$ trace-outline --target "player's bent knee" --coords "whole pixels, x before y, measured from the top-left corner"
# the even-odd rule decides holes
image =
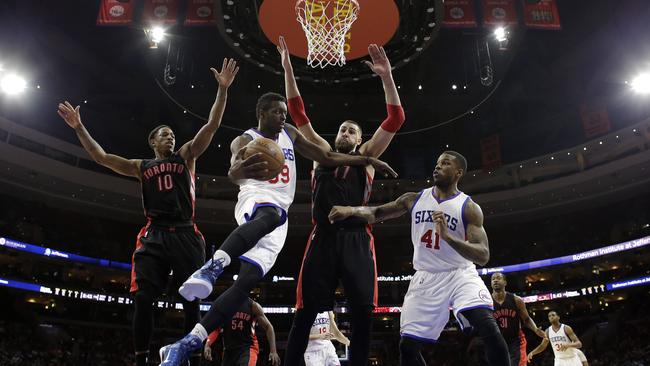
[[[247,297],[250,291],[255,287],[264,276],[260,268],[248,262],[242,261],[240,269],[237,280],[234,281],[233,287],[246,293]]]
[[[488,337],[498,335],[500,335],[500,331],[493,316],[493,312],[491,310],[484,308],[478,308],[463,312],[463,316],[469,321],[471,328],[475,330],[478,335],[482,337]]]
[[[270,228],[275,228],[281,225],[282,221],[282,218],[277,208],[268,206],[266,207],[262,207],[258,209],[256,214],[255,219],[263,220]]]

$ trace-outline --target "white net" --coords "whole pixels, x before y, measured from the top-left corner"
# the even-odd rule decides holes
[[[298,21],[305,32],[308,44],[308,53],[307,64],[314,68],[318,67],[323,68],[329,65],[336,65],[341,66],[345,64],[345,58],[346,36],[357,16],[360,7],[356,0],[298,0],[295,7]]]

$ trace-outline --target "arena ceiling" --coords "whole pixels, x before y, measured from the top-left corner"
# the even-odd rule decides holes
[[[650,115],[649,100],[631,94],[624,81],[650,62],[649,30],[650,3],[642,0],[598,0],[586,2],[558,0],[562,29],[558,31],[529,31],[522,26],[512,29],[507,50],[499,50],[487,29],[455,30],[430,27],[424,2],[401,0],[395,2],[402,16],[398,34],[386,46],[397,68],[394,73],[407,114],[407,123],[385,156],[406,177],[421,178],[429,173],[434,154],[448,147],[468,155],[471,169],[481,166],[480,139],[498,133],[504,163],[513,162],[578,144],[586,139],[580,120],[579,106],[585,103],[605,105],[613,131]],[[207,114],[215,93],[215,84],[208,67],[220,65],[224,56],[238,59],[242,69],[229,93],[229,106],[213,147],[200,162],[199,170],[213,174],[224,174],[229,160],[228,143],[243,129],[255,125],[254,110],[256,96],[268,91],[283,92],[283,79],[271,43],[259,46],[259,54],[247,59],[224,30],[233,24],[222,23],[217,27],[175,27],[168,30],[170,42],[152,50],[141,27],[100,27],[96,23],[99,1],[75,1],[11,0],[0,3],[0,62],[4,68],[15,68],[27,76],[30,89],[18,99],[0,95],[0,115],[74,143],[76,138],[55,113],[57,102],[66,99],[82,106],[82,116],[89,130],[110,151],[131,157],[150,156],[145,139],[150,128],[162,122],[172,124],[181,141],[191,137]],[[299,83],[310,115],[319,132],[333,134],[342,119],[358,119],[369,132],[384,118],[383,95],[379,80],[367,77],[359,58],[342,69],[328,68],[318,74],[321,80],[340,78],[340,82],[315,82],[306,75]],[[481,85],[476,46],[488,42],[495,78],[490,86]],[[419,32],[428,32],[430,39],[410,62],[404,62],[405,42]],[[237,1],[237,7],[251,11],[263,1]],[[166,64],[175,68],[173,84],[165,73]],[[233,19],[241,28],[247,24],[242,12]],[[350,79],[355,72],[362,77],[355,81]],[[263,55],[266,67],[258,66]],[[302,163],[304,175],[310,165]],[[305,61],[294,58],[296,66]]]

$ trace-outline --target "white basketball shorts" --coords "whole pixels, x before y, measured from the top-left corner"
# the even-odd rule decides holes
[[[417,271],[411,280],[402,308],[400,323],[400,332],[402,336],[430,343],[436,342],[449,319],[450,308],[463,328],[469,326],[464,318],[459,316],[460,312],[476,308],[482,308],[493,309],[493,301],[489,291],[474,268],[464,268],[446,272],[431,273],[426,271]]]

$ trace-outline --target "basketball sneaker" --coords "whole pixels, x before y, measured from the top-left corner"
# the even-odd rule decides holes
[[[189,334],[180,340],[172,344],[162,347],[159,351],[161,361],[160,366],[177,366],[184,365],[184,362],[188,360],[193,353],[200,352],[203,343],[197,335]]]
[[[210,295],[213,289],[213,285],[224,270],[223,264],[224,260],[223,258],[214,259],[214,258],[205,263],[202,267],[193,273],[179,288],[179,294],[189,301],[193,301],[196,299],[204,299]]]

